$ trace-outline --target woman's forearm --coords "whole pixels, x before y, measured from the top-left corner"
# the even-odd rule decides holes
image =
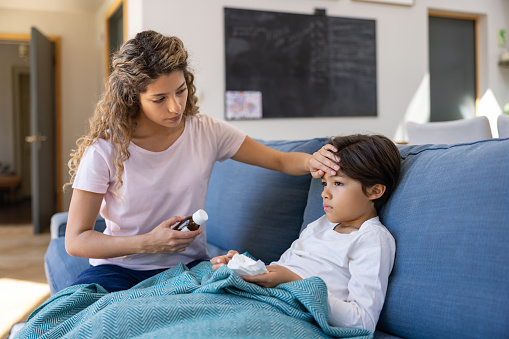
[[[261,167],[286,173],[292,175],[305,175],[310,173],[313,177],[318,178],[322,177],[325,172],[335,175],[339,169],[338,160],[331,151],[336,151],[332,145],[328,144],[323,147],[312,155],[300,152],[284,152],[278,151],[260,143],[247,136],[244,142],[232,159],[245,163]]]
[[[75,235],[66,235],[65,245],[69,255],[78,257],[102,259],[118,257],[139,253],[144,253],[144,235],[128,236],[111,236],[92,230],[88,230]]]
[[[299,152],[292,152],[286,153],[271,148],[258,142],[247,136],[244,142],[232,159],[245,163],[261,167],[286,173],[292,175],[304,175],[310,173],[310,165],[309,163],[312,156],[308,154]]]
[[[290,152],[288,153],[283,153],[281,157],[280,167],[280,171],[292,175],[304,175],[310,173],[310,160],[312,157],[312,155],[306,153],[296,152]]]

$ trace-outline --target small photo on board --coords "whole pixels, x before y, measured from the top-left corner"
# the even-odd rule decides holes
[[[247,119],[262,119],[262,93],[259,91],[226,91],[226,119],[232,120]]]

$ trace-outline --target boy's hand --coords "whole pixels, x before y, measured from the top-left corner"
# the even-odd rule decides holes
[[[232,259],[235,254],[238,254],[238,252],[233,250],[230,250],[226,255],[222,256],[218,256],[211,259],[210,262],[213,264],[212,269],[215,271],[221,267],[222,266],[226,265]]]
[[[248,282],[254,283],[258,285],[263,287],[267,287],[271,288],[283,283],[298,280],[303,280],[300,276],[294,273],[290,270],[282,266],[276,265],[269,265],[265,267],[270,272],[265,274],[261,274],[254,276],[243,275],[241,278]]]
[[[332,175],[336,175],[338,170],[340,169],[339,165],[340,159],[333,153],[338,151],[334,146],[330,144],[326,144],[319,150],[312,155],[309,161],[309,166],[311,175],[315,178],[321,178],[326,172]]]

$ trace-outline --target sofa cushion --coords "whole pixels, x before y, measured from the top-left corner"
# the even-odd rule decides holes
[[[400,148],[402,155],[402,176],[395,192],[380,213],[381,220],[395,237],[397,245],[395,264],[390,280],[385,304],[377,327],[385,332],[403,337],[444,338],[450,337],[465,338],[509,338],[509,194],[507,188],[509,181],[509,139],[492,139],[467,144],[406,146]]]
[[[209,215],[207,223],[207,239],[212,248],[225,250],[234,249],[242,252],[246,251],[265,262],[269,262],[279,259],[280,255],[284,252],[299,235],[307,199],[311,175],[294,176],[245,164],[231,160],[227,160],[222,163],[216,163],[211,176],[206,203],[206,209]],[[304,141],[260,141],[269,147],[286,152],[303,152],[311,154],[323,146],[325,139],[318,139],[302,140]]]

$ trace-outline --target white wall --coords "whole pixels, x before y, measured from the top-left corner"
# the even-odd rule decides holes
[[[405,141],[405,135],[398,127],[404,119],[426,120],[429,114],[428,39],[428,9],[479,15],[480,63],[480,97],[491,90],[493,95],[488,106],[491,111],[499,109],[493,102],[493,96],[501,107],[509,100],[509,70],[500,68],[497,64],[498,56],[504,50],[497,46],[496,35],[499,28],[509,29],[509,0],[415,0],[414,6],[402,6],[351,0],[322,1],[318,0],[201,0],[187,1],[165,0],[130,0],[137,10],[129,11],[129,20],[136,29],[129,29],[130,38],[139,30],[152,29],[165,34],[178,36],[183,40],[191,55],[191,63],[195,70],[198,90],[201,97],[201,112],[220,119],[224,119],[224,60],[223,7],[228,7],[312,14],[315,8],[325,8],[329,16],[376,19],[377,35],[378,117],[348,118],[341,117],[323,118],[275,119],[252,121],[233,121],[232,123],[248,133],[252,137],[267,139],[296,139],[328,136],[368,131],[381,133],[400,141]]]

